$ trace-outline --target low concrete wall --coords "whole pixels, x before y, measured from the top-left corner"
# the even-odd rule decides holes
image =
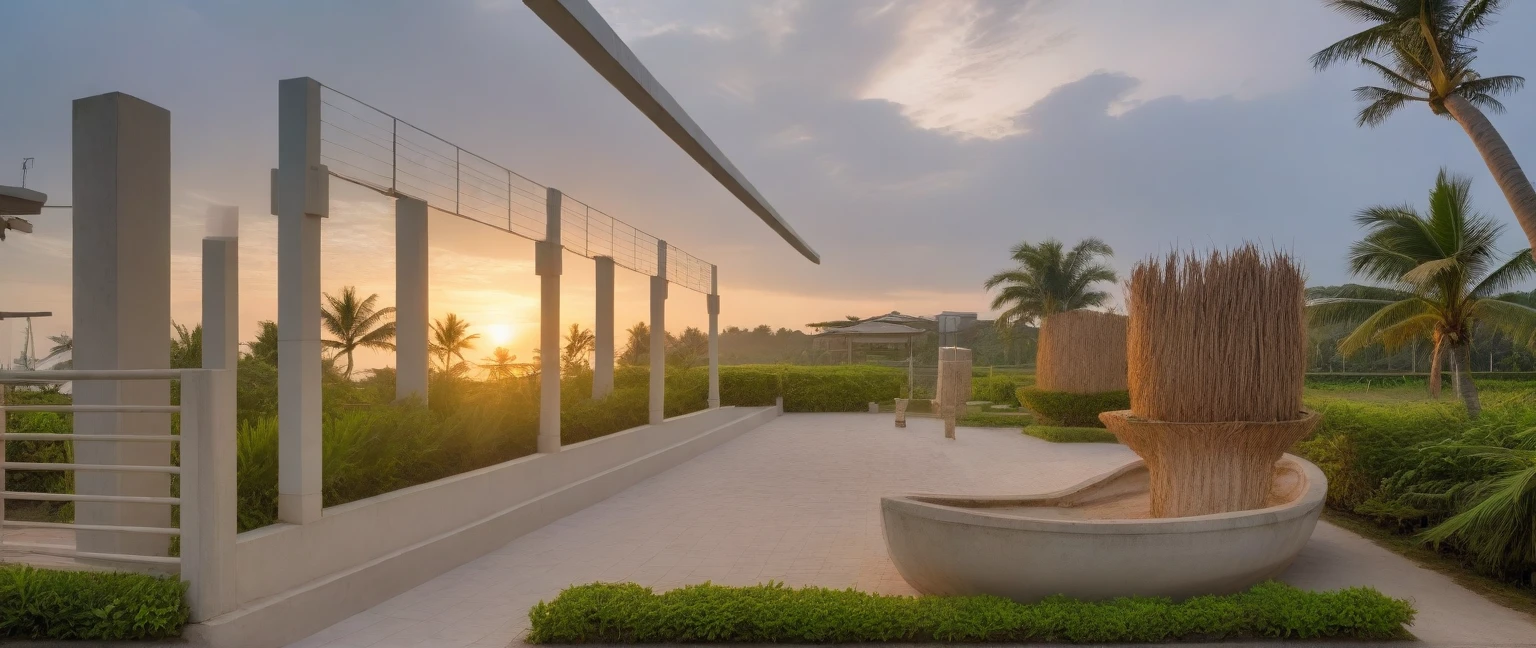
[[[235,611],[187,628],[189,637],[203,645],[246,648],[276,647],[300,639],[497,548],[522,535],[575,512],[679,464],[779,415],[776,408],[722,408],[690,414],[565,447],[560,453],[535,455],[329,509],[319,521],[305,525],[280,524],[241,534],[236,549],[237,588],[242,605]]]

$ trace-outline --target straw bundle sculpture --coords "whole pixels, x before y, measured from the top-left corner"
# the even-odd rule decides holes
[[[1304,369],[1306,365],[1305,284],[1301,270],[1289,256],[1281,253],[1265,253],[1250,245],[1225,253],[1215,252],[1206,258],[1174,253],[1161,262],[1140,263],[1132,272],[1128,293],[1130,316],[1127,339],[1131,409],[1136,417],[1152,420],[1187,422],[1246,421],[1283,421],[1301,418]]]
[[[1049,315],[1041,322],[1036,357],[1036,387],[1040,390],[1085,394],[1127,390],[1127,320],[1125,316],[1088,310],[1074,310]]]
[[[1263,252],[1251,245],[1225,253],[1216,252],[1205,258],[1178,254],[1139,265],[1132,272],[1127,299],[1130,313],[1127,336],[1129,411],[1101,413],[1100,419],[1123,442],[1146,461],[1150,476],[1151,514],[1159,518],[1192,516],[1262,508],[1273,486],[1274,464],[1292,444],[1309,434],[1319,416],[1302,408],[1305,355],[1304,280],[1298,265],[1285,254]]]

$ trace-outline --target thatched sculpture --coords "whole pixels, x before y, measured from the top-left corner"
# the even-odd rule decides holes
[[[938,378],[935,403],[944,422],[945,438],[954,439],[958,416],[964,411],[971,393],[972,371],[972,353],[970,349],[955,347],[940,347],[938,357]]]
[[[1262,508],[1271,489],[1275,464],[1285,450],[1310,432],[1319,417],[1301,406],[1305,361],[1304,276],[1288,255],[1263,252],[1251,245],[1225,253],[1215,252],[1205,258],[1178,254],[1140,264],[1133,270],[1128,289],[1128,385],[1132,409],[1100,415],[1109,430],[1145,460],[1151,477],[1151,511],[1154,517],[1182,517]]]
[[[1123,391],[1127,390],[1127,365],[1126,354],[1127,318],[1121,315],[1081,309],[1052,314],[1041,321],[1036,356],[1036,386],[1039,390],[1082,394]]]

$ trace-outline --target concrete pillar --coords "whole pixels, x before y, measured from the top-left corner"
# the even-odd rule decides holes
[[[278,216],[279,438],[279,517],[283,522],[303,524],[318,520],[322,511],[321,378],[321,315],[320,256],[321,219],[328,215],[328,174],[320,161],[320,85],[311,78],[296,78],[280,81],[279,116],[279,167],[272,172],[273,213]]]
[[[718,272],[717,266],[711,265],[711,292],[707,297],[707,305],[709,318],[708,367],[708,408],[717,408],[721,405],[719,382],[718,317],[719,313]]]
[[[82,370],[169,369],[170,301],[170,112],[121,92],[78,99],[73,103],[73,294],[74,368]],[[74,402],[80,405],[169,405],[170,381],[84,381],[73,384]],[[80,471],[75,475],[75,491],[80,494],[165,497],[171,493],[169,474]],[[171,448],[165,443],[74,442],[75,462],[83,464],[169,465]],[[163,505],[77,502],[75,509],[76,523],[159,527],[171,526],[171,507]],[[164,435],[170,432],[170,414],[76,413],[75,432],[83,434],[128,435]],[[150,555],[167,555],[168,536],[80,530],[75,539],[80,551]]]
[[[602,398],[612,392],[614,383],[615,342],[614,327],[614,275],[615,263],[611,257],[599,256],[594,259],[596,268],[596,307],[594,331],[595,336],[593,370],[592,398]]]
[[[427,403],[429,366],[429,317],[428,214],[427,203],[414,197],[398,196],[395,205],[396,257],[396,396],[398,400],[417,398],[423,404]]]
[[[221,205],[209,208],[207,236],[203,239],[202,260],[202,317],[203,329],[202,352],[202,367],[206,369],[237,369],[239,354],[238,317],[238,207]]]
[[[181,440],[182,473],[181,542],[181,578],[189,583],[187,598],[193,622],[206,620],[234,608],[237,603],[235,558],[238,511],[236,484],[236,401],[235,371],[231,369],[204,369],[186,373],[182,385],[182,417]]]
[[[546,239],[536,243],[536,272],[541,278],[541,316],[540,323],[541,381],[540,418],[537,448],[540,453],[556,453],[561,449],[560,426],[560,404],[561,398],[560,375],[560,277],[563,267],[561,232],[562,195],[560,191],[549,187],[546,200]]]
[[[667,255],[667,246],[665,241],[658,240],[657,260],[657,274],[651,278],[650,295],[650,332],[649,423],[653,425],[662,423],[665,418],[665,379],[666,361],[665,301],[667,297],[668,285],[666,277]]]

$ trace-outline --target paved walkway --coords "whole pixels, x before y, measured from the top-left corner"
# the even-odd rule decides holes
[[[895,571],[885,552],[878,509],[880,495],[908,491],[1027,493],[1065,487],[1135,457],[1122,446],[1107,444],[1050,444],[1007,429],[961,428],[956,441],[944,441],[938,420],[913,418],[905,430],[894,429],[888,415],[850,414],[789,414],[609,499],[516,540],[502,548],[297,643],[304,648],[452,648],[521,645],[530,606],[569,585],[597,581],[632,581],[662,589],[704,581],[741,585],[776,580],[792,585],[849,586],[878,593],[914,593]],[[1324,524],[1284,579],[1305,588],[1328,589],[1368,583],[1391,595],[1415,599],[1421,613],[1413,632],[1426,642],[1462,645],[1536,645],[1536,624],[1530,618],[1494,604],[1431,572],[1338,528]]]

